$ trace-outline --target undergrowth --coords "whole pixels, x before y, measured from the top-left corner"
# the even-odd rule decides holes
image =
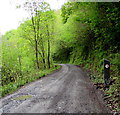
[[[89,71],[90,78],[94,84],[95,85],[96,85],[98,90],[98,88],[102,90],[103,90],[105,94],[104,97],[104,101],[108,102],[107,103],[107,106],[112,110],[110,111],[116,112],[120,112],[120,78],[119,63],[119,59],[118,57],[113,59],[112,57],[112,59],[109,57],[111,63],[110,72],[110,82],[111,80],[109,87],[107,88],[105,87],[104,82],[104,69],[103,62],[101,65],[99,64],[100,60],[97,62],[96,60],[96,62],[91,64],[91,63],[84,64],[84,68]]]
[[[56,65],[56,66],[50,69],[43,70],[37,71],[39,70],[33,71],[25,76],[21,77],[18,78],[20,79],[18,79],[14,82],[12,82],[6,85],[2,86],[0,86],[0,91],[1,97],[3,97],[14,92],[20,88],[21,87],[36,80],[49,74],[55,70],[59,69],[61,66],[60,65]]]

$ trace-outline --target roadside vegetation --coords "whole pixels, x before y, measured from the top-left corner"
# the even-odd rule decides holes
[[[11,93],[20,87],[37,79],[46,75],[59,68],[61,66],[53,64],[53,60],[51,54],[51,45],[53,44],[53,40],[54,34],[53,35],[54,29],[54,22],[55,18],[54,11],[51,10],[49,4],[45,2],[36,2],[32,1],[30,2],[26,2],[23,6],[24,9],[28,11],[30,15],[30,19],[27,20],[22,23],[21,24],[16,30],[13,30],[6,32],[6,34],[2,36],[2,55],[1,82],[0,90],[1,94],[2,97],[6,95]]]
[[[118,3],[92,3],[68,2],[62,7],[57,18],[57,22],[59,22],[57,26],[57,32],[59,29],[59,34],[56,35],[57,40],[56,44],[60,44],[55,47],[56,50],[53,56],[54,60],[59,61],[57,62],[69,63],[79,65],[86,69],[90,71],[90,77],[91,79],[97,87],[104,90],[104,85],[103,74],[104,70],[103,61],[104,59],[108,59],[110,61],[111,65],[110,72],[111,70],[111,84],[109,88],[105,90],[105,102],[107,99],[108,106],[114,111],[120,111],[120,102],[119,98],[120,90],[120,38],[119,40],[120,32],[120,2]],[[62,22],[60,23],[61,19],[59,18],[62,18]]]
[[[51,10],[49,4],[42,2],[39,4],[36,2],[26,2],[23,7],[30,13],[31,17],[20,25],[16,30],[12,30],[8,32],[2,36],[2,70],[1,68],[2,75],[1,79],[2,87],[2,96],[12,92],[17,88],[23,85],[41,77],[49,73],[53,70],[57,69],[61,66],[55,66],[54,62],[55,63],[68,63],[72,64],[79,65],[89,70],[91,73],[90,77],[93,82],[102,89],[104,90],[103,85],[104,81],[103,80],[103,59],[108,59],[111,63],[111,84],[109,88],[105,92],[105,100],[107,100],[109,108],[110,106],[112,111],[120,111],[119,105],[120,101],[119,99],[120,89],[120,38],[119,40],[120,32],[120,2],[116,3],[106,2],[107,3],[98,2],[100,3],[94,2],[95,3],[87,2],[69,2],[64,4],[60,10],[55,11]]]

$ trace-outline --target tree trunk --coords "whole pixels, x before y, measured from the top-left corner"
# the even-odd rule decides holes
[[[38,50],[38,44],[36,39],[35,42],[35,49],[36,61],[37,67],[39,70],[40,66],[39,68],[39,63]]]
[[[32,21],[34,33],[35,46],[35,51],[36,61],[37,67],[39,70],[39,67],[40,69],[39,64],[38,51],[38,47],[37,36],[37,32],[35,24],[36,21],[34,19],[32,15]]]
[[[51,64],[50,61],[50,37],[49,39],[50,36],[48,28],[48,25],[46,25],[47,29],[48,39],[48,58],[47,56],[48,60],[47,58],[48,62],[48,67],[49,69]]]
[[[48,68],[50,68],[50,41],[48,36]]]

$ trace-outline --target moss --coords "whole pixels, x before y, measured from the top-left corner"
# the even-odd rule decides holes
[[[33,95],[21,95],[23,96],[19,96],[12,99],[19,101],[20,100],[25,100],[33,97],[31,96]]]

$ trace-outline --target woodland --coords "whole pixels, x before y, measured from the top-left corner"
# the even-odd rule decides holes
[[[6,32],[2,37],[2,56],[1,79],[1,84],[0,88],[1,96],[2,97],[13,92],[20,87],[50,73],[55,70],[61,67],[56,64],[67,63],[81,66],[81,67],[88,71],[89,71],[91,80],[101,89],[104,82],[103,79],[103,71],[104,73],[103,60],[108,59],[111,64],[110,71],[112,84],[110,86],[105,92],[105,98],[108,102],[108,106],[114,111],[120,111],[120,102],[119,98],[120,90],[120,2],[92,2],[68,2],[63,5],[61,9],[57,10],[51,10],[49,4],[45,2],[36,2],[32,1],[30,2],[26,2],[22,7],[30,13],[30,18],[25,21],[16,29]]]

